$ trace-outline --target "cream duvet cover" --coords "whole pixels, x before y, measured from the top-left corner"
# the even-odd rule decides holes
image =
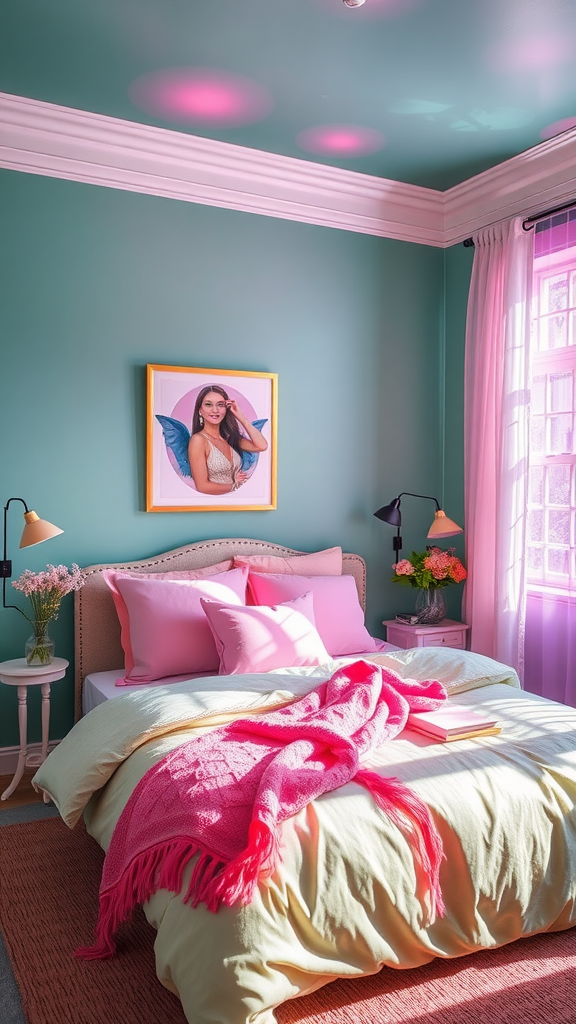
[[[157,932],[155,947],[158,979],[179,996],[190,1024],[274,1024],[274,1008],[289,998],[305,994],[338,977],[376,973],[381,967],[412,968],[437,957],[455,957],[542,931],[563,929],[576,925],[576,711],[521,691],[514,671],[471,652],[427,648],[370,657],[406,678],[441,680],[452,702],[480,709],[499,719],[501,734],[439,744],[408,730],[363,761],[363,765],[406,782],[430,807],[443,841],[445,857],[441,877],[446,916],[431,923],[417,894],[413,857],[407,841],[361,786],[351,783],[319,798],[281,826],[282,861],[275,875],[260,885],[252,904],[210,912],[202,904],[193,909],[172,893],[160,890],[143,908]],[[48,792],[71,828],[83,814],[89,831],[105,849],[128,796],[147,769],[177,745],[229,719],[259,713],[300,696],[331,675],[342,662],[333,662],[318,669],[288,669],[264,675],[213,677],[162,687],[146,687],[98,706],[76,725],[36,774],[34,784]]]

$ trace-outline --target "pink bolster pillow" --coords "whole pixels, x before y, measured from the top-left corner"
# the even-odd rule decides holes
[[[125,683],[152,682],[168,676],[188,675],[218,672],[219,659],[212,633],[200,602],[202,597],[239,605],[245,605],[247,568],[237,568],[199,579],[179,578],[159,579],[157,575],[129,574],[113,570],[104,570],[103,575],[112,592],[121,626],[121,641],[125,658]]]
[[[310,577],[284,574],[260,574],[250,571],[248,583],[248,589],[254,605],[274,605],[289,601],[308,592],[312,593],[316,628],[330,656],[337,657],[360,653],[373,653],[377,650],[375,642],[366,629],[364,623],[364,614],[359,601],[355,580],[351,575]]]
[[[219,675],[244,673],[265,672],[284,667],[318,665],[331,660],[314,625],[313,599],[310,592],[285,603],[269,607],[237,606],[201,598],[201,604],[211,627],[220,659]]]

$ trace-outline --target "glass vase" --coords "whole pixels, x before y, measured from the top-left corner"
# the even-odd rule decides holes
[[[415,611],[418,618],[418,624],[427,625],[435,624],[443,620],[446,615],[446,608],[444,598],[441,590],[437,588],[418,589],[416,600]]]
[[[34,632],[25,643],[25,655],[27,664],[32,667],[39,666],[47,666],[53,661],[55,645],[48,633],[48,622],[36,622],[34,625]]]

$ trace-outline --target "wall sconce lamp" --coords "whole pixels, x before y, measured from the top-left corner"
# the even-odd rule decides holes
[[[427,538],[436,541],[442,538],[455,535],[463,532],[462,528],[446,516],[445,512],[440,507],[439,503],[435,497],[417,494],[410,492],[402,492],[392,502],[376,511],[374,516],[390,525],[397,527],[397,533],[393,540],[393,548],[398,562],[398,553],[402,548],[402,541],[400,530],[402,520],[400,510],[401,498],[406,495],[434,501],[436,505],[436,510],[434,519],[427,534]]]
[[[3,559],[0,563],[0,574],[3,584],[3,607],[21,610],[15,605],[6,604],[6,580],[12,576],[12,561],[7,559],[7,516],[10,503],[14,501],[20,501],[24,507],[24,517],[25,523],[19,546],[21,548],[35,545],[63,533],[62,529],[38,517],[35,511],[29,510],[24,499],[14,497],[9,499],[4,508]]]

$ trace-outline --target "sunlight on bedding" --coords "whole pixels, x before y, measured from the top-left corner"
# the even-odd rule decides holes
[[[374,973],[383,965],[399,968],[416,967],[436,957],[453,957],[509,943],[522,935],[576,925],[576,709],[567,709],[521,690],[514,670],[481,656],[449,649],[421,649],[368,656],[404,678],[441,680],[454,703],[479,708],[500,720],[501,734],[439,744],[408,730],[362,759],[362,766],[399,779],[430,807],[447,856],[440,873],[446,915],[429,924],[420,898],[413,851],[408,840],[355,781],[319,797],[280,826],[281,864],[272,877],[260,884],[251,904],[210,913],[202,903],[192,911],[178,896],[161,889],[143,908],[158,933],[155,945],[158,977],[180,997],[188,1019],[196,1024],[274,1024],[274,1007],[292,997],[314,990],[334,978]],[[359,658],[348,658],[319,665],[285,668],[266,673],[208,677],[125,693],[98,706],[81,720],[37,772],[33,781],[52,795],[65,821],[72,826],[83,813],[88,830],[106,850],[119,815],[145,771],[178,745],[228,719],[263,712],[302,696],[342,665]]]

